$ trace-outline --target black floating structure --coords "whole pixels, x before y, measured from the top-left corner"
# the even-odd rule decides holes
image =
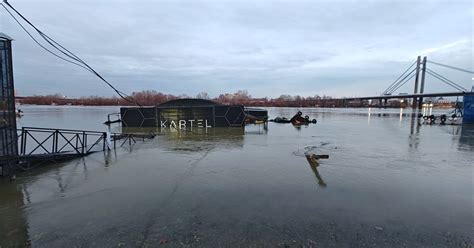
[[[223,105],[210,100],[200,99],[176,99],[151,107],[121,107],[121,113],[122,127],[129,128],[159,128],[183,130],[193,128],[211,128],[234,127],[243,127],[249,123],[265,123],[268,118],[268,114],[267,110],[254,108],[247,108],[241,105]]]

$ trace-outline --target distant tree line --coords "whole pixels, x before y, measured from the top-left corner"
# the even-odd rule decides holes
[[[276,98],[254,98],[245,90],[240,90],[234,93],[229,93],[221,94],[215,98],[211,98],[207,92],[202,92],[193,97],[186,95],[175,95],[158,92],[154,90],[146,90],[132,93],[126,100],[119,97],[109,97],[93,96],[77,98],[69,98],[59,94],[41,96],[37,95],[25,97],[16,100],[21,104],[44,105],[74,105],[97,106],[127,106],[136,105],[135,102],[143,106],[151,106],[175,99],[192,98],[212,100],[222,104],[231,104],[260,107],[361,107],[376,106],[380,103],[376,101],[371,102],[366,100],[362,101],[346,101],[342,99],[335,99],[329,96],[321,96],[317,95],[307,97],[286,95],[282,95]],[[387,107],[405,107],[409,105],[409,101],[391,100],[387,102]],[[445,102],[444,105],[452,105],[449,103]]]

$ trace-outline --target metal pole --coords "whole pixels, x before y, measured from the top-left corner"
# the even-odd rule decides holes
[[[102,134],[103,140],[103,151],[105,151],[106,145],[106,141],[107,143],[106,138],[107,138],[106,135],[107,137],[106,132],[103,132],[103,136]]]
[[[417,94],[418,92],[419,76],[420,68],[421,56],[419,56],[417,57],[416,70],[415,82],[414,89],[414,94]],[[417,103],[417,97],[414,97],[413,99],[413,103],[412,107],[415,108],[417,107],[416,101]]]
[[[420,88],[420,94],[423,94],[424,92],[425,77],[426,69],[427,58],[426,56],[423,58],[422,67],[421,81]],[[423,97],[420,97],[419,99],[418,108],[421,109],[422,107],[423,101]]]
[[[59,140],[59,130],[56,130],[54,139],[53,143],[55,143],[54,147],[55,147],[53,152],[56,153],[58,152],[58,147],[59,143],[58,138]]]
[[[84,154],[85,148],[87,145],[86,136],[85,131],[83,131],[82,136],[82,147],[81,151],[83,155]]]
[[[25,153],[26,141],[26,135],[25,131],[26,132],[24,127],[23,126],[21,132],[21,136],[20,153],[21,155]]]

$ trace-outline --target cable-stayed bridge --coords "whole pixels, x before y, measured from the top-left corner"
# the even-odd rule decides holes
[[[473,76],[474,72],[473,71],[429,60],[428,60],[426,56],[421,60],[421,56],[418,56],[416,61],[411,64],[407,69],[378,96],[346,97],[339,99],[344,101],[365,100],[380,100],[380,106],[382,106],[382,101],[384,100],[386,105],[387,99],[412,99],[412,106],[415,107],[421,108],[424,98],[441,97],[455,97],[471,95],[474,96],[474,92],[451,80],[437,72],[432,68],[427,66],[430,65],[428,64],[453,70],[458,72],[467,73]],[[449,92],[425,93],[425,86],[427,75],[442,83],[451,87],[454,90]],[[397,90],[411,81],[413,79],[413,93],[402,93],[396,94]]]

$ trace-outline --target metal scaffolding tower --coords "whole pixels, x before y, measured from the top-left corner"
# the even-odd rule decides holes
[[[12,165],[18,156],[18,149],[16,123],[16,115],[14,93],[14,88],[12,64],[12,48],[11,43],[12,39],[8,36],[6,34],[0,33],[0,175],[12,175],[14,166]]]

